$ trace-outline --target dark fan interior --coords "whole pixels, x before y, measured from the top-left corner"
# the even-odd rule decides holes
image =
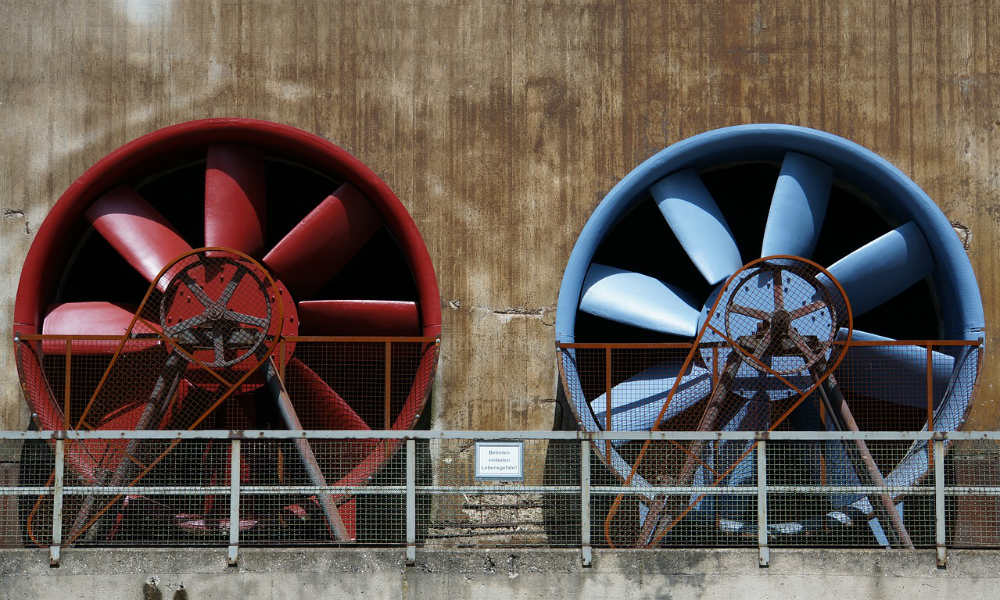
[[[702,306],[714,287],[708,285],[685,253],[651,197],[647,197],[626,214],[605,237],[592,261],[645,274],[669,283],[686,292],[695,306]],[[776,163],[753,162],[724,166],[702,172],[702,179],[729,223],[745,263],[759,256],[771,198],[780,168]],[[868,198],[849,186],[835,180],[817,247],[811,259],[826,267],[901,223],[888,221],[889,216],[880,214]],[[854,318],[854,328],[896,339],[939,339],[940,327],[934,294],[926,278],[875,309]],[[580,342],[656,342],[689,341],[689,339],[640,329],[589,315],[579,310],[576,322],[576,340]]]
[[[93,228],[87,227],[62,276],[54,302],[109,301],[135,305],[142,297],[149,285]],[[383,226],[360,250],[343,269],[313,296],[319,299],[354,299],[415,300],[417,292],[407,261],[389,231]],[[271,248],[329,194],[338,188],[339,182],[300,165],[276,160],[268,160],[266,233],[265,248]],[[167,168],[160,174],[136,184],[138,193],[154,206],[194,248],[204,244],[204,213],[205,161],[199,160]]]

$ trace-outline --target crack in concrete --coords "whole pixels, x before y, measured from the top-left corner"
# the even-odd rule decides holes
[[[554,305],[538,307],[517,306],[507,307],[475,306],[469,307],[463,306],[462,302],[458,299],[452,299],[444,302],[443,307],[449,310],[464,310],[481,313],[488,313],[502,319],[523,318],[529,318],[541,320],[543,324],[549,326],[554,325],[556,308]]]
[[[3,219],[13,221],[15,220],[22,219],[24,220],[25,235],[30,235],[31,233],[29,222],[26,218],[24,210],[18,209],[4,209],[3,214]]]
[[[968,252],[972,239],[972,233],[969,227],[957,221],[952,221],[951,224],[962,244],[964,249]]]

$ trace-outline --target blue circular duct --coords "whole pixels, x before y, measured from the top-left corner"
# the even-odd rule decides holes
[[[583,228],[567,263],[559,294],[556,321],[556,343],[578,342],[579,315],[611,324],[602,338],[581,341],[620,342],[606,337],[616,331],[650,331],[670,339],[694,339],[721,284],[744,264],[760,256],[793,255],[811,259],[822,234],[833,184],[864,198],[885,232],[826,266],[846,291],[857,316],[879,308],[920,282],[926,286],[927,315],[936,322],[920,331],[935,331],[940,340],[982,340],[985,316],[978,286],[969,259],[951,224],[932,200],[897,168],[864,147],[829,133],[790,125],[762,124],[730,127],[707,132],[677,143],[652,156],[622,179],[599,204]],[[580,427],[598,432],[610,419],[613,431],[650,429],[674,381],[680,376],[691,401],[671,404],[659,425],[670,429],[669,420],[694,405],[700,394],[708,394],[710,379],[707,369],[696,366],[680,375],[678,363],[660,362],[615,385],[610,404],[582,382],[576,351],[568,348],[560,357],[566,396]],[[691,261],[712,292],[699,296],[670,281],[595,260],[603,244],[631,212],[652,201],[683,250],[653,251],[647,261]],[[781,164],[757,255],[747,255],[747,240],[736,240],[724,213],[702,181],[708,172],[751,163]],[[924,375],[928,358],[918,345],[855,348],[844,361],[865,372],[845,394],[864,398],[880,389],[892,388],[896,397],[888,402],[926,410]],[[971,402],[980,348],[938,347],[933,354],[935,430],[956,430],[964,422]],[[926,443],[914,443],[885,476],[888,485],[910,485],[928,471]],[[841,443],[826,449],[828,466],[843,465],[841,486],[858,483]],[[835,520],[852,510],[870,515],[873,508],[866,497],[846,495],[836,502]],[[594,449],[623,480],[632,467],[613,445],[609,457],[603,443]],[[749,400],[723,429],[767,429],[767,423],[743,417],[752,410]],[[721,522],[724,502],[707,499],[692,513]],[[725,485],[738,485],[755,471],[750,455],[726,478]],[[795,429],[824,429],[816,415],[799,415]],[[877,331],[854,330],[855,340],[887,340]],[[649,485],[638,473],[629,482],[638,488]],[[885,539],[875,518],[871,530],[880,541]],[[708,483],[700,468],[693,484]],[[747,523],[730,519],[730,526],[740,528]]]
[[[932,200],[912,181],[892,164],[865,148],[843,138],[824,132],[803,127],[775,124],[759,124],[728,127],[703,133],[674,144],[651,157],[623,178],[604,198],[585,225],[571,253],[560,288],[556,322],[557,342],[574,342],[576,318],[586,276],[596,250],[613,226],[637,203],[649,200],[650,187],[669,174],[691,168],[696,170],[727,163],[751,160],[781,161],[787,152],[795,152],[814,157],[831,166],[835,178],[864,191],[878,203],[880,209],[901,223],[912,221],[925,239],[933,259],[932,284],[938,300],[943,337],[950,339],[977,339],[983,335],[984,312],[977,282],[967,256],[951,225]]]

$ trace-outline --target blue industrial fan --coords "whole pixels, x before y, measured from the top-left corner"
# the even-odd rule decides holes
[[[884,159],[849,141],[824,132],[787,125],[747,125],[711,131],[674,144],[644,162],[617,184],[597,207],[581,233],[568,262],[560,290],[556,323],[557,342],[651,340],[674,341],[694,340],[727,279],[755,258],[786,254],[816,260],[841,285],[862,328],[853,331],[853,339],[875,344],[850,348],[831,382],[856,412],[865,413],[874,404],[889,408],[890,418],[868,423],[866,429],[901,430],[921,427],[912,415],[922,415],[927,406],[925,345],[892,344],[892,339],[981,340],[985,320],[978,286],[966,254],[947,219],[919,187]],[[674,420],[710,396],[713,368],[707,356],[681,374],[681,359],[653,363],[614,384],[609,416],[606,395],[590,392],[594,387],[577,365],[577,350],[563,349],[560,356],[565,394],[579,426],[588,431],[670,429]],[[963,424],[972,400],[979,346],[940,346],[930,355],[934,430],[956,430]],[[742,364],[730,391],[745,403],[711,428],[725,430],[769,429],[769,424],[756,408],[788,398],[790,391],[773,377]],[[929,470],[925,443],[916,443],[884,474],[887,485],[910,486]],[[823,453],[823,471],[831,485],[857,485],[861,480],[844,444],[833,443]],[[853,514],[866,515],[878,543],[889,543],[867,497],[846,494],[835,499],[826,519],[843,522]],[[619,452],[619,444],[595,449],[620,478],[639,488],[648,484]],[[795,429],[822,430],[837,427],[805,402],[785,424]],[[720,500],[702,499],[691,517],[710,517],[722,527],[738,531],[748,523],[719,517]],[[755,472],[752,452],[726,477],[725,485],[741,485]],[[808,530],[808,518],[773,526],[780,534]],[[701,485],[708,481],[704,465],[689,483]],[[711,443],[703,451],[716,457],[729,451]],[[833,327],[833,337],[843,342],[849,329]],[[739,175],[754,172],[758,181],[742,184]],[[680,391],[664,410],[664,405],[675,382]],[[666,227],[650,223],[657,211]],[[640,520],[647,519],[648,505],[640,506]],[[723,363],[731,348],[714,357]],[[629,219],[642,224],[627,232]],[[724,189],[719,199],[713,189]]]

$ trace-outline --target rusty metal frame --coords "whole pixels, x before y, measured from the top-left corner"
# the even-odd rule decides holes
[[[278,340],[255,366],[232,383],[222,377],[207,365],[195,358],[191,357],[198,368],[207,371],[228,388],[226,392],[210,406],[196,422],[188,428],[192,432],[235,390],[267,361],[273,362],[273,355],[276,351],[281,357],[279,371],[283,371],[288,343],[379,343],[385,345],[387,356],[385,381],[386,387],[386,429],[390,428],[391,356],[393,343],[421,343],[426,345],[424,352],[439,346],[440,338],[428,336],[278,336]],[[120,341],[117,353],[119,357],[126,341],[142,338],[130,334],[135,323],[146,320],[134,317],[129,329],[123,336],[74,334],[70,335],[28,334],[19,336],[15,342],[65,341],[67,359],[72,360],[72,342],[87,341]],[[76,428],[71,428],[69,391],[72,383],[71,370],[67,368],[65,374],[64,423],[67,429],[58,433],[69,439],[77,439],[76,434],[91,431],[101,439],[100,432],[88,426],[85,420],[86,411],[81,417]],[[134,461],[140,469],[139,474],[124,487],[134,486],[174,449],[183,438],[171,435],[171,443],[147,465],[141,463],[126,453],[125,458]],[[104,506],[78,531],[71,531],[64,544],[72,544],[121,498],[122,494],[118,494]],[[37,539],[32,532],[32,523],[43,499],[40,495],[29,513],[26,524],[28,537],[41,547],[47,544]],[[101,386],[105,383],[113,365],[113,360],[105,370],[96,390],[87,404],[91,406]],[[386,443],[379,449],[387,456],[398,444],[393,437],[382,440]],[[159,343],[164,344],[162,332],[156,331]],[[191,254],[205,249],[199,249],[178,258],[178,261]],[[112,439],[122,439],[122,435],[117,435]],[[54,472],[49,478],[50,486]],[[143,309],[141,304],[137,314]],[[130,440],[134,436],[124,436]],[[283,373],[278,376],[284,380]],[[365,433],[373,434],[375,430]]]
[[[846,355],[847,348],[866,346],[923,346],[927,353],[927,392],[928,430],[933,430],[932,352],[935,346],[981,346],[983,340],[852,340],[853,317],[849,300],[841,285],[820,265],[812,261],[790,256],[770,256],[752,261],[731,276],[720,289],[725,290],[741,275],[759,263],[777,259],[795,259],[809,264],[823,274],[836,286],[845,304],[848,326],[848,334],[845,340],[832,339],[830,345],[843,347],[833,365],[827,365],[823,376],[814,380],[813,385],[802,391],[760,361],[754,360],[757,366],[778,378],[800,396],[770,427],[771,431],[779,425],[832,374]],[[689,369],[695,353],[700,349],[711,347],[714,357],[718,357],[718,347],[733,345],[726,335],[711,324],[711,319],[706,319],[694,341],[689,343],[618,343],[584,342],[556,343],[557,352],[561,354],[568,350],[579,349],[604,350],[607,364],[612,349],[689,349],[688,354],[679,372],[684,374]],[[630,473],[625,478],[615,470],[616,476],[629,486],[651,442],[646,440],[632,464]],[[655,544],[702,499],[700,495],[669,525],[661,530],[647,546]],[[657,429],[677,390],[681,377],[677,377],[651,429]],[[622,496],[617,496],[612,504],[605,522],[605,540],[613,546],[610,533],[611,522],[620,505]],[[717,485],[741,460],[754,451],[755,443],[743,455],[736,459],[731,467],[719,475],[713,468],[716,479],[713,485]],[[611,373],[606,364],[604,388],[607,406],[611,407]],[[722,338],[724,342],[700,343],[709,327]],[[565,367],[561,356],[557,361],[562,385],[569,396]],[[717,358],[712,365],[712,390],[718,385]],[[714,315],[725,293],[719,293],[709,313]],[[610,460],[612,451],[609,437],[604,449],[606,460]],[[862,455],[868,454],[864,440],[855,440]],[[605,432],[610,432],[610,417],[604,424]],[[931,455],[930,467],[935,466]],[[907,538],[904,530],[903,539]],[[933,451],[928,447],[929,454]]]

